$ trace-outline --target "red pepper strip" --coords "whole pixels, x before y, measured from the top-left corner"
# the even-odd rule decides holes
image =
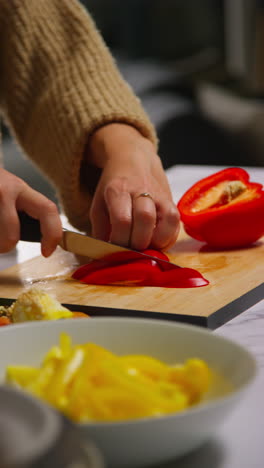
[[[105,256],[103,259],[95,260],[87,264],[80,267],[73,273],[72,277],[75,279],[80,279],[84,276],[97,270],[100,270],[111,266],[131,263],[137,261],[141,262],[147,260],[151,262],[151,259],[146,258],[144,259],[141,254],[134,251],[126,251],[122,252],[119,252]],[[168,256],[162,252],[150,249],[146,249],[143,253],[157,258],[157,262],[163,271],[181,268],[178,266],[173,264],[161,262],[158,261],[160,259],[170,262]]]
[[[244,247],[258,240],[264,233],[264,192],[260,183],[254,183],[249,181],[249,175],[244,169],[238,168],[227,168],[201,180],[195,184],[183,195],[178,204],[178,207],[185,230],[192,237],[200,241],[203,241],[214,247],[223,248]]]
[[[200,273],[193,269],[176,267],[168,270],[162,270],[163,262],[156,261],[149,258],[137,260],[119,263],[117,263],[114,253],[103,260],[94,261],[77,269],[73,274],[73,278],[78,279],[82,282],[89,284],[106,285],[141,286],[179,287],[194,287],[207,285],[208,281],[202,277]],[[163,259],[168,260],[168,257],[163,253],[152,250],[147,250],[143,252],[152,255],[158,255]],[[121,258],[118,252],[117,257],[118,261],[120,262]]]
[[[199,287],[208,285],[209,281],[204,278],[199,272],[193,269],[189,268],[182,268],[177,271],[171,271],[171,270],[158,273],[154,274],[154,281],[152,281],[152,284],[148,284],[148,280],[141,285],[143,286],[154,286],[170,288],[177,288],[181,287],[182,288]]]
[[[78,280],[79,279],[81,280],[84,276],[94,272],[94,271],[103,269],[108,267],[109,266],[109,262],[102,260],[94,260],[89,263],[81,266],[72,274],[72,276],[73,278]]]
[[[157,258],[157,262],[159,266],[162,271],[172,270],[180,268],[179,266],[171,263],[159,262],[158,259],[165,260],[166,262],[170,262],[170,260],[169,258],[164,252],[158,251],[151,249],[145,249],[143,253]]]
[[[147,260],[143,258],[141,254],[135,251],[126,251],[122,252],[119,252],[105,256],[101,261],[111,262],[111,265],[132,262],[136,260]],[[177,265],[169,263],[159,262],[159,259],[164,260],[166,262],[170,262],[168,256],[164,253],[160,251],[157,251],[153,249],[147,249],[141,252],[151,257],[155,257],[156,261],[159,265],[162,270],[169,270],[177,268],[181,268]]]
[[[155,265],[151,260],[146,262],[144,261],[137,261],[126,264],[110,266],[99,270],[97,269],[93,272],[91,272],[80,279],[83,283],[102,285],[140,285],[144,282],[150,283],[154,282],[155,272],[159,273],[160,272],[159,268],[157,264]]]
[[[136,261],[151,262],[153,260],[146,258],[145,260],[142,256],[136,252],[130,251],[124,252],[119,252],[112,254],[108,255],[101,259],[92,261],[89,263],[80,267],[73,273],[72,277],[76,279],[81,279],[85,275],[89,275],[87,274],[93,273],[98,270],[105,269],[111,266],[111,267],[121,265],[133,263]],[[168,257],[165,258],[168,260]],[[152,262],[157,263],[155,261]]]
[[[169,259],[167,255],[164,252],[155,250],[153,249],[147,249],[142,252],[145,254],[154,257],[158,259],[163,259],[161,260],[169,261]]]

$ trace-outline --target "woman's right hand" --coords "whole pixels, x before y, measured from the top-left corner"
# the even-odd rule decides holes
[[[16,245],[20,238],[20,225],[17,211],[25,211],[30,216],[39,220],[42,235],[41,248],[42,255],[46,257],[50,256],[60,242],[62,235],[62,226],[58,210],[56,204],[49,200],[42,194],[33,189],[21,179],[0,167],[0,253],[6,253],[13,249]]]

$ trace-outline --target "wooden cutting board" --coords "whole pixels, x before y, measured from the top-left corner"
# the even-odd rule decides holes
[[[46,259],[40,256],[0,272],[0,304],[9,304],[26,288],[36,286],[52,294],[61,302],[73,310],[84,311],[91,315],[118,315],[163,318],[202,325],[211,328],[216,328],[261,300],[264,296],[263,274],[264,270],[264,242],[260,241],[248,248],[226,251],[213,251],[201,243],[192,239],[185,234],[182,229],[180,237],[176,244],[168,253],[171,261],[181,266],[197,269],[210,281],[210,285],[198,288],[177,289],[146,287],[96,286],[82,284],[71,278],[71,274],[80,263],[73,254],[68,253],[59,248],[50,258]]]

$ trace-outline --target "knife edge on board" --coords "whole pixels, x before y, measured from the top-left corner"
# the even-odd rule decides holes
[[[145,253],[94,238],[78,232],[63,229],[63,236],[59,245],[65,250],[74,253],[74,254],[84,256],[96,260],[102,259],[108,255],[120,252],[133,252],[137,258],[148,258],[154,260],[159,263],[164,265],[165,269],[179,268],[179,266],[169,261],[152,256]],[[41,242],[42,233],[41,235],[40,222],[23,212],[19,211],[18,214],[20,222],[20,240],[31,242]]]

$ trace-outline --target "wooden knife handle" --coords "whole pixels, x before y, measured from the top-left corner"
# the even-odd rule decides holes
[[[33,218],[24,212],[20,211],[19,210],[18,215],[20,222],[20,240],[31,242],[41,242],[41,238],[42,236],[40,228],[40,224],[39,221]]]

